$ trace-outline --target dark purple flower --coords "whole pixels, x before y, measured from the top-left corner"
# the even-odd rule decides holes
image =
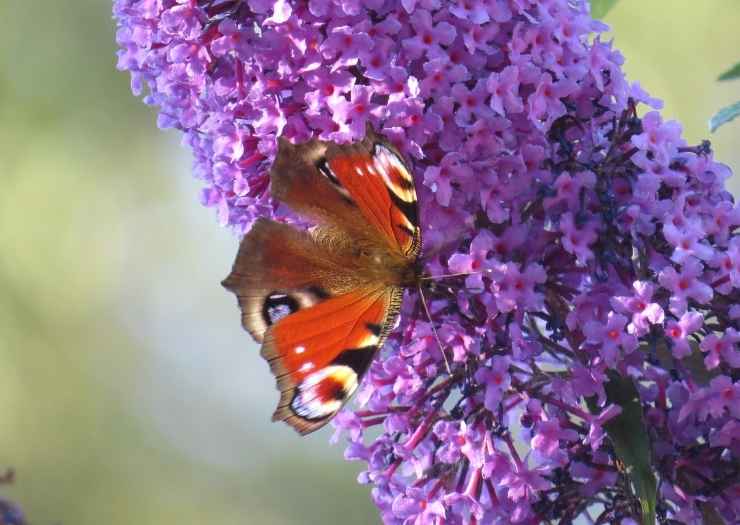
[[[469,73],[466,67],[461,64],[452,64],[448,57],[432,59],[424,63],[423,68],[425,74],[420,83],[420,94],[424,97],[443,95],[449,93],[451,85],[469,79]]]
[[[515,65],[511,65],[504,68],[500,73],[494,72],[488,77],[486,86],[491,96],[490,105],[493,110],[500,115],[520,113],[524,108],[521,97],[519,95],[519,70]]]
[[[557,420],[547,420],[539,423],[536,428],[534,436],[531,441],[531,445],[534,450],[537,450],[546,456],[554,456],[557,452],[561,452],[561,440],[566,441],[574,441],[578,439],[579,435],[576,431],[562,428]]]
[[[506,391],[510,387],[511,379],[508,371],[510,364],[509,358],[504,356],[494,356],[489,367],[478,370],[475,378],[479,385],[483,385],[485,393],[484,398],[484,406],[489,410],[493,412],[497,411]]]
[[[544,129],[548,129],[555,120],[566,113],[566,109],[562,101],[565,98],[578,88],[573,81],[565,79],[554,82],[551,73],[543,73],[537,84],[537,88],[535,92],[529,100],[529,115],[534,124]]]
[[[672,342],[672,351],[674,356],[679,359],[683,358],[691,354],[691,349],[689,340],[689,336],[700,329],[703,325],[704,321],[702,315],[696,312],[686,312],[677,320],[671,320],[666,323],[665,332]]]
[[[536,310],[542,306],[543,300],[542,294],[537,291],[537,287],[545,281],[547,276],[543,267],[536,263],[530,264],[522,271],[518,265],[513,263],[496,265],[491,272],[493,283],[492,289],[499,310],[503,312],[509,312],[516,309],[529,310]]]
[[[434,23],[431,13],[424,9],[417,9],[410,17],[410,21],[415,33],[413,37],[408,38],[403,41],[403,47],[411,59],[416,59],[426,56],[431,58],[445,54],[440,46],[451,44],[455,38],[456,32],[454,26],[445,21]]]
[[[333,112],[332,117],[339,127],[340,130],[348,129],[347,138],[359,138],[363,136],[367,120],[372,116],[377,116],[383,112],[383,108],[375,104],[371,101],[372,95],[372,89],[366,86],[354,85],[351,90],[350,99],[339,98],[327,103]]]
[[[625,327],[627,323],[627,318],[620,314],[610,313],[605,324],[597,321],[591,321],[586,323],[583,330],[588,342],[596,345],[600,354],[608,365],[612,367],[616,366],[618,360],[623,354],[632,352],[637,346],[638,342],[636,337],[627,333]]]
[[[360,54],[372,50],[374,42],[366,33],[358,32],[353,27],[345,26],[342,26],[333,28],[320,48],[325,59],[332,61],[334,69],[356,65],[359,60]]]
[[[594,256],[590,246],[598,239],[597,226],[593,221],[587,221],[581,225],[577,225],[572,213],[568,212],[561,216],[560,223],[560,230],[562,234],[561,242],[564,249],[575,256],[577,261],[581,264],[585,264]]]
[[[669,266],[662,270],[659,276],[659,281],[662,286],[671,292],[670,303],[670,310],[675,315],[681,315],[686,311],[688,299],[693,299],[701,304],[706,303],[713,297],[713,292],[711,287],[700,280],[703,270],[701,263],[693,257],[685,261],[680,273],[672,266]]]
[[[706,353],[705,362],[707,369],[714,369],[720,365],[720,360],[724,360],[733,368],[740,368],[740,352],[737,348],[737,343],[740,342],[740,332],[730,327],[722,336],[713,333],[706,336],[700,343],[699,348]]]
[[[529,469],[521,462],[511,471],[500,480],[501,484],[508,489],[508,496],[513,502],[517,502],[521,500],[530,501],[536,499],[538,493],[543,490],[549,488],[550,484],[543,476],[547,469]]]
[[[740,416],[740,382],[733,382],[729,377],[722,375],[713,379],[707,387],[701,387],[692,392],[688,401],[680,410],[679,422],[690,417],[703,422],[709,418],[720,419],[727,414],[736,419]]]
[[[451,92],[452,97],[459,106],[456,115],[457,122],[461,127],[465,127],[469,125],[474,121],[485,118],[490,115],[491,109],[484,103],[488,95],[483,81],[479,81],[473,89],[468,89],[463,83],[457,83],[452,87]]]
[[[628,326],[628,331],[633,334],[639,336],[647,335],[651,325],[660,324],[664,322],[664,313],[662,308],[657,302],[653,302],[654,286],[652,283],[643,281],[634,281],[633,286],[634,294],[627,296],[618,296],[612,299],[612,304],[616,310],[623,314],[632,315],[632,321]]]

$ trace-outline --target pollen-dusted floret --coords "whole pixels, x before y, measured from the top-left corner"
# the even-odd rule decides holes
[[[243,234],[259,216],[296,220],[270,200],[268,173],[281,135],[296,144],[314,137],[343,143],[361,139],[368,121],[412,160],[419,201],[426,274],[482,272],[437,283],[428,290],[431,314],[452,366],[451,376],[415,293],[405,301],[400,323],[360,387],[358,411],[340,413],[334,424],[348,435],[347,457],[368,464],[359,480],[374,486],[373,497],[386,524],[575,522],[588,508],[601,523],[639,522],[626,477],[605,428],[621,411],[607,396],[608,377],[630,378],[639,392],[651,448],[652,467],[658,482],[658,516],[662,523],[701,523],[706,512],[718,513],[728,523],[740,522],[740,352],[740,235],[740,212],[723,185],[731,170],[715,161],[707,145],[687,146],[678,123],[662,120],[659,102],[624,77],[621,53],[597,35],[607,27],[591,18],[586,0],[299,0],[115,0],[120,69],[130,71],[133,91],[160,108],[159,126],[179,128],[195,159],[195,173],[204,183],[202,203],[217,209],[220,222]],[[637,117],[639,104],[655,109]]]

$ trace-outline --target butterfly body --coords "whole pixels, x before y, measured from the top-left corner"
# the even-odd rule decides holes
[[[261,345],[261,355],[269,362],[282,396],[272,419],[284,420],[302,434],[316,430],[328,422],[351,396],[397,319],[404,289],[418,284],[421,274],[419,257],[421,242],[413,177],[398,150],[368,127],[365,140],[348,146],[315,140],[297,146],[281,138],[271,173],[272,196],[315,225],[307,229],[260,218],[243,239],[231,273],[222,284],[236,294],[242,311],[242,324]]]

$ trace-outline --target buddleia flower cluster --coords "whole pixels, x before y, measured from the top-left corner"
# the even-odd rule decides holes
[[[432,317],[451,365],[450,373],[416,294],[407,293],[399,324],[363,381],[355,411],[345,410],[336,419],[337,434],[347,438],[346,459],[364,462],[359,481],[369,485],[383,521],[390,524],[502,524],[569,523],[588,514],[595,523],[636,523],[653,514],[660,523],[701,523],[710,518],[736,524],[740,519],[740,213],[725,185],[731,170],[713,159],[710,144],[687,145],[678,123],[662,120],[659,101],[625,79],[620,51],[599,36],[607,26],[591,18],[587,2],[574,0],[115,0],[119,68],[130,72],[133,92],[159,108],[159,127],[179,129],[194,157],[196,176],[203,181],[202,204],[216,209],[220,223],[244,234],[259,216],[295,219],[270,199],[268,174],[280,135],[298,144],[313,137],[344,143],[363,138],[367,121],[395,144],[413,164],[420,206],[426,274],[479,273],[439,281],[428,291]],[[649,476],[640,478],[640,461],[630,461],[630,434],[646,445],[631,454],[641,456]]]

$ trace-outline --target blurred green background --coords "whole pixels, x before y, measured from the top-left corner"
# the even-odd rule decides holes
[[[215,214],[197,204],[198,183],[191,178],[189,153],[179,146],[178,133],[157,131],[154,112],[130,95],[128,75],[115,71],[114,27],[109,0],[77,0],[73,2],[0,0],[0,294],[0,466],[15,466],[18,481],[11,487],[0,487],[0,495],[20,502],[33,524],[128,525],[377,523],[367,488],[355,484],[360,465],[342,461],[343,447],[328,445],[329,429],[302,440],[286,426],[268,423],[278,395],[266,366],[240,325],[234,300],[218,284],[230,267],[238,239],[216,224]],[[735,0],[698,2],[622,0],[606,19],[625,58],[628,75],[666,103],[665,115],[683,122],[687,139],[694,144],[708,135],[706,122],[715,110],[740,98],[740,82],[718,84],[717,75],[740,59],[740,4]],[[734,122],[711,137],[718,158],[739,171],[740,122]]]

